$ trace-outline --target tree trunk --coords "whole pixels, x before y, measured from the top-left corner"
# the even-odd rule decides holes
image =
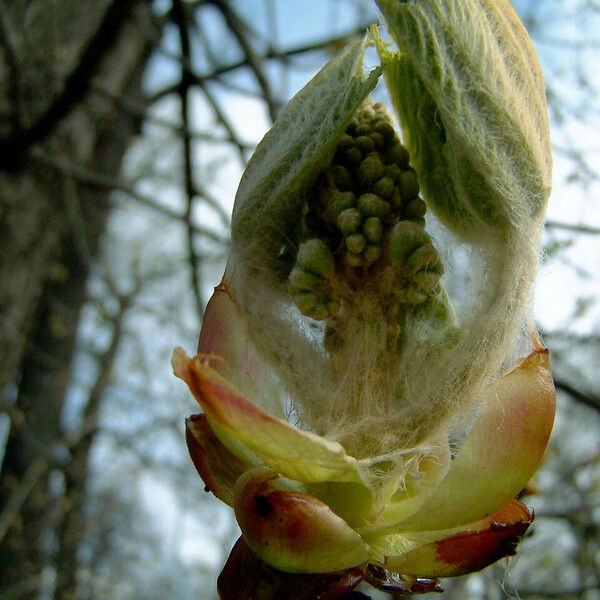
[[[0,4],[0,311],[0,408],[10,415],[11,431],[0,478],[0,597],[36,598],[39,589],[40,569],[49,502],[47,474],[72,457],[64,444],[61,417],[79,313],[85,294],[86,280],[109,209],[108,192],[78,185],[76,181],[52,167],[53,162],[72,163],[104,174],[117,175],[125,148],[138,126],[138,118],[116,110],[108,96],[139,96],[140,77],[153,42],[150,4],[143,1],[121,2],[117,0],[22,0]],[[105,96],[94,91],[99,87],[109,91]]]

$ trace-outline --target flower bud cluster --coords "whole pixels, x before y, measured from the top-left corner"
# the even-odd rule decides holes
[[[337,291],[341,279],[355,291],[362,286],[377,288],[384,285],[389,289],[381,290],[398,314],[400,304],[422,304],[437,290],[443,269],[437,252],[424,228],[426,205],[419,195],[419,186],[414,169],[410,166],[408,153],[396,134],[389,114],[383,105],[366,103],[356,114],[339,140],[332,163],[323,170],[309,193],[304,207],[299,244],[295,263],[289,275],[289,287],[295,302],[302,313],[317,320],[328,320],[337,316],[344,301]],[[390,266],[393,277],[381,276]]]

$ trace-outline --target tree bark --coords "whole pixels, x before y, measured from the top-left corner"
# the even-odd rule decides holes
[[[49,166],[56,156],[104,174],[117,175],[125,148],[139,127],[138,118],[116,110],[108,96],[93,92],[98,84],[115,95],[140,96],[140,78],[153,43],[150,3],[141,0],[123,3],[117,0],[21,0],[0,3],[0,281],[0,408],[10,415],[11,432],[0,477],[0,558],[0,597],[8,597],[19,589],[19,598],[37,597],[40,557],[44,552],[44,530],[50,500],[47,485],[47,472],[72,458],[64,444],[61,416],[80,309],[84,300],[86,281],[109,210],[109,193],[83,186]],[[70,546],[74,556],[78,541]],[[85,469],[80,460],[76,469]]]

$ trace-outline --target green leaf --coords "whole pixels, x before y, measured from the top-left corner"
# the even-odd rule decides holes
[[[304,200],[303,192],[311,185],[319,172],[332,156],[337,141],[356,110],[374,87],[381,72],[380,68],[375,69],[366,77],[361,74],[361,64],[367,41],[366,36],[362,41],[355,43],[331,60],[288,104],[273,127],[261,142],[249,162],[238,188],[232,218],[232,259],[239,265],[263,269],[268,273],[276,266],[282,244],[297,225]]]
[[[387,83],[407,138],[407,144],[428,203],[444,223],[457,233],[473,241],[506,234],[509,228],[527,227],[543,213],[551,186],[551,156],[544,86],[536,56],[528,36],[509,3],[504,0],[469,0],[458,3],[435,0],[400,2],[393,0],[377,0],[391,34],[401,50],[401,55],[380,48]]]

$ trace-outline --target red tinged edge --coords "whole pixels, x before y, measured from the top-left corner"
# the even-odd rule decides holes
[[[186,419],[186,442],[191,459],[196,469],[206,486],[206,491],[210,491],[218,498],[230,506],[233,506],[233,492],[235,483],[241,474],[252,467],[239,459],[224,446],[213,432],[204,414],[197,414]]]
[[[515,555],[517,546],[535,517],[520,500],[512,499],[497,512],[483,520],[466,527],[463,531],[458,532],[433,542],[428,543],[411,551],[396,557],[387,557],[385,563],[387,570],[430,578],[459,576],[478,571],[503,558]]]
[[[174,373],[187,384],[194,397],[210,417],[214,419],[224,426],[235,429],[238,424],[235,420],[243,416],[259,421],[270,423],[276,423],[277,419],[267,414],[249,401],[215,370],[209,366],[211,362],[218,361],[218,357],[202,355],[190,358],[182,353],[174,355]]]
[[[516,500],[510,503],[510,508],[506,507],[494,515],[490,520],[488,528],[477,532],[468,532],[447,538],[436,543],[437,558],[448,565],[454,565],[453,575],[460,575],[480,570],[503,558],[515,555],[517,547],[532,522],[534,517],[523,504]],[[511,511],[513,516],[501,514]],[[517,512],[522,513],[517,516]]]

